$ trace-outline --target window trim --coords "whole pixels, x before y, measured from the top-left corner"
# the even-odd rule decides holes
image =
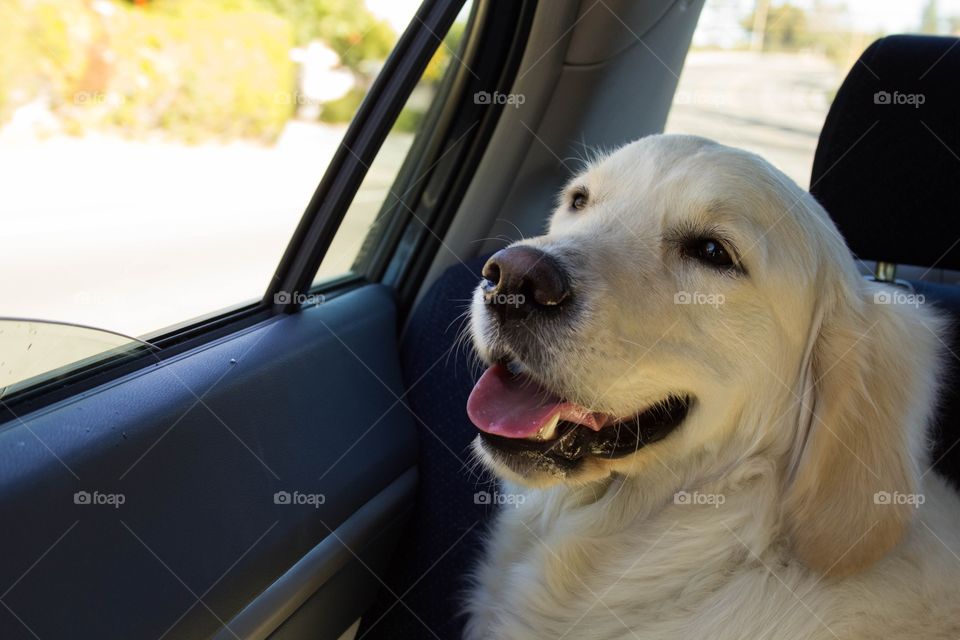
[[[460,47],[458,64],[448,69],[419,131],[390,188],[390,197],[385,199],[377,215],[377,220],[384,220],[382,227],[369,229],[359,253],[354,259],[353,270],[357,273],[362,273],[371,281],[382,281],[386,266],[395,256],[398,242],[410,217],[407,201],[415,205],[422,200],[425,185],[434,168],[449,151],[452,124],[466,85],[466,80],[472,72],[469,65],[476,53],[477,34],[485,28],[489,12],[489,0],[474,0],[464,39]]]
[[[0,399],[0,425],[13,421],[18,421],[20,416],[60,401],[180,354],[186,351],[236,333],[270,319],[271,315],[258,304],[248,304],[231,312],[154,339],[145,339],[157,349],[116,355],[95,361],[87,365],[76,368]]]
[[[399,314],[402,319],[409,311],[447,231],[473,178],[506,104],[481,104],[474,99],[477,92],[508,94],[513,85],[527,42],[537,4],[537,0],[520,0],[504,5],[488,0],[476,0],[480,27],[470,32],[465,61],[472,68],[460,70],[463,83],[459,96],[444,106],[451,116],[445,139],[437,145],[439,158],[431,158],[427,175],[415,177],[417,199],[409,206],[417,216],[404,209],[405,225],[386,252],[387,259],[379,264],[373,263],[367,277],[372,280],[381,281],[397,290]],[[394,192],[404,187],[394,185]],[[452,153],[454,145],[461,147]]]

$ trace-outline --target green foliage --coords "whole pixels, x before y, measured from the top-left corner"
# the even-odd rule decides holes
[[[399,115],[392,130],[411,133],[416,131],[424,117],[434,90],[442,79],[450,64],[458,64],[455,56],[460,56],[460,47],[466,27],[465,22],[455,22],[425,68],[424,72],[413,95]],[[328,123],[345,123],[353,119],[367,91],[356,88],[341,98],[323,104],[319,119]]]
[[[422,77],[421,82],[435,83],[439,82],[447,68],[452,62],[457,63],[455,56],[461,56],[460,47],[466,27],[465,22],[454,22],[438,47],[427,66]]]
[[[764,31],[763,49],[767,51],[795,51],[810,46],[813,41],[808,25],[806,12],[801,8],[788,4],[770,7],[766,16]],[[740,23],[749,32],[753,31],[756,16],[752,13]]]
[[[323,104],[319,118],[321,122],[332,123],[348,123],[353,119],[365,95],[365,90],[354,89],[343,97]],[[411,133],[416,131],[425,114],[424,110],[407,106],[400,113],[391,131]]]
[[[393,126],[392,131],[408,133],[415,133],[418,129],[425,116],[425,112],[421,110],[413,108],[404,108],[399,115]]]
[[[391,51],[397,36],[387,22],[378,19],[361,3],[356,0],[257,0],[264,6],[284,17],[294,26],[296,43],[301,44],[318,39],[328,44],[340,57],[342,64],[355,71],[363,71],[363,63],[373,60],[384,60]]]
[[[922,12],[921,19],[920,32],[927,34],[937,34],[939,31],[939,16],[937,0],[928,0]]]
[[[808,51],[820,53],[841,67],[848,67],[871,42],[882,34],[852,31],[845,27],[843,17],[847,13],[842,5],[818,5],[811,13],[787,3],[774,7],[770,7],[766,16],[763,43],[763,51],[789,52]],[[748,32],[752,32],[756,16],[752,14],[741,23]]]
[[[264,11],[234,0],[221,1],[226,7],[215,11],[214,2],[179,2],[169,9],[162,3],[155,12],[129,11],[125,16],[129,23],[118,28],[113,41],[118,53],[117,87],[124,99],[114,115],[114,123],[130,130],[152,127],[159,123],[162,128],[177,131],[189,139],[196,139],[209,132],[226,137],[256,137],[271,139],[279,134],[289,114],[289,107],[282,98],[293,83],[293,67],[288,56],[292,41],[289,27],[283,20]]]
[[[86,12],[79,1],[65,1],[61,4],[42,2],[29,12],[13,8],[5,11],[0,23],[0,123],[6,122],[16,107],[39,94],[62,95],[68,91],[71,80],[82,73],[82,62],[76,59],[69,41],[70,27],[81,28],[85,26]]]
[[[319,39],[332,48],[365,88],[397,39],[389,24],[376,18],[359,0],[113,0],[102,13],[88,0],[0,0],[9,4],[0,23],[0,126],[9,120],[16,108],[39,98],[67,132],[80,134],[93,130],[116,130],[127,136],[142,137],[160,132],[184,140],[252,138],[268,141],[274,139],[294,112],[295,68],[289,57],[291,48]],[[401,114],[394,128],[413,132],[422,120],[432,92],[459,51],[465,25],[458,21],[446,35],[424,72],[416,97]],[[320,121],[332,123],[350,122],[367,91],[358,87],[338,99],[321,106]]]
[[[94,12],[84,0],[13,0],[21,5],[10,12],[16,19],[0,22],[0,40],[3,44],[0,83],[0,118],[7,119],[21,96],[47,95],[51,107],[68,131],[79,133],[92,129],[117,128],[127,135],[143,135],[159,130],[191,142],[214,136],[221,138],[248,137],[270,140],[278,136],[291,112],[287,97],[294,82],[294,67],[288,56],[294,38],[287,22],[251,0],[162,0],[141,8],[125,2],[113,5],[114,10],[105,15]]]
[[[349,122],[356,113],[367,91],[355,88],[342,97],[338,99],[324,103],[322,106],[319,119],[323,122],[332,123],[340,123]]]

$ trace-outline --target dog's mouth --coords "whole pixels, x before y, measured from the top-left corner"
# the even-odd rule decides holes
[[[493,365],[481,376],[468,399],[467,410],[470,419],[480,431],[483,442],[501,454],[519,456],[529,461],[550,463],[545,466],[551,470],[570,470],[588,456],[616,458],[632,454],[647,445],[662,439],[683,422],[692,404],[691,398],[685,394],[671,395],[633,415],[625,417],[597,412],[561,398],[538,383],[518,368],[500,363]]]

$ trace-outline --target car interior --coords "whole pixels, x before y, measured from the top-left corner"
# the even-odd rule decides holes
[[[317,282],[316,275],[397,117],[464,3],[457,0],[426,0],[397,42],[325,169],[274,273],[265,273],[263,298],[16,387],[0,395],[0,538],[8,554],[0,568],[0,638],[457,638],[462,633],[464,586],[497,506],[488,500],[494,480],[469,455],[476,432],[464,409],[480,370],[465,333],[465,312],[487,256],[511,241],[539,234],[561,186],[591,153],[664,131],[704,0],[564,0],[472,1],[462,44],[387,195],[346,276]],[[868,44],[838,87],[818,137],[809,188],[832,216],[867,276],[922,294],[956,318],[960,311],[960,228],[953,199],[960,174],[960,133],[955,106],[960,98],[960,39],[933,35],[888,35]],[[936,470],[960,482],[960,397],[950,381],[934,433]],[[893,89],[927,96],[918,108],[889,108],[874,96]],[[476,94],[523,96],[522,104],[477,101]],[[956,330],[948,348],[952,370],[960,359]],[[94,510],[86,504],[98,496],[121,496]]]

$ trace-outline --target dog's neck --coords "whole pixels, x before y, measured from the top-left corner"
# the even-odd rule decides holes
[[[755,424],[762,422],[762,416],[753,416],[741,411],[731,411],[728,433],[735,434],[729,446],[681,460],[667,459],[663,453],[651,457],[636,474],[612,475],[601,481],[582,485],[563,484],[544,489],[523,489],[511,486],[508,490],[524,492],[527,498],[522,506],[507,517],[532,539],[546,539],[562,530],[578,538],[594,540],[615,539],[621,532],[643,532],[642,536],[674,543],[680,548],[696,550],[691,557],[714,558],[713,563],[690,564],[689,573],[699,575],[702,569],[763,556],[767,551],[777,552],[783,541],[781,503],[790,465],[792,427],[799,416],[794,409],[779,411],[779,422],[764,429],[759,438],[755,430],[741,428],[745,421]],[[718,549],[709,548],[719,539],[730,543]]]
[[[744,562],[771,562],[783,543],[778,524],[779,469],[769,461],[757,458],[746,461],[722,478],[684,489],[690,498],[676,498],[677,491],[656,489],[670,485],[660,482],[644,482],[642,478],[616,477],[591,485],[555,487],[525,492],[527,499],[517,507],[504,507],[497,525],[508,530],[492,539],[511,541],[510,546],[490,548],[497,566],[526,562],[537,557],[561,567],[571,562],[565,554],[571,553],[601,564],[610,552],[629,554],[631,582],[650,587],[636,589],[637,606],[644,605],[640,600],[659,602],[683,591],[693,580],[704,586],[719,581]],[[582,587],[575,577],[570,577],[572,591]]]
[[[782,465],[762,456],[737,462],[734,467],[707,473],[698,477],[684,478],[667,468],[649,470],[645,475],[633,477],[618,475],[593,483],[581,485],[560,485],[544,489],[524,489],[508,484],[508,491],[523,492],[526,497],[522,511],[547,527],[562,520],[572,523],[579,529],[601,536],[632,528],[689,518],[721,520],[734,509],[750,512],[769,521],[769,528],[773,530],[779,517],[777,502],[783,476]]]

